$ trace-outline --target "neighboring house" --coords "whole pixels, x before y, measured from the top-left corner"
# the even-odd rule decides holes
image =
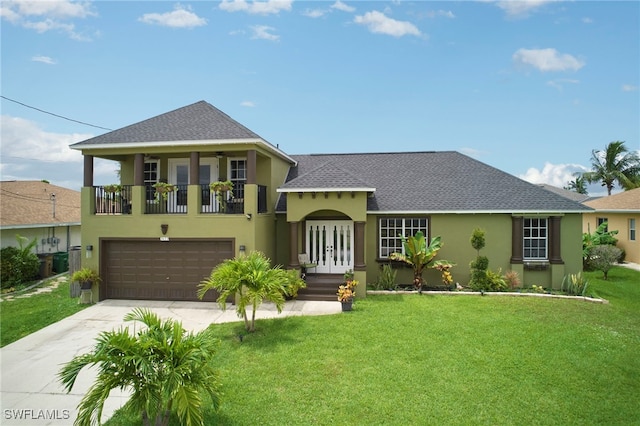
[[[583,231],[593,233],[601,223],[607,222],[607,227],[609,231],[617,230],[619,234],[615,235],[618,240],[617,247],[625,250],[625,260],[629,262],[640,263],[640,248],[637,230],[640,223],[640,188],[634,189],[588,201],[583,204],[596,210],[583,215]]]
[[[557,187],[552,185],[546,184],[539,184],[537,185],[547,190],[563,196],[574,201],[582,203],[589,200],[593,198],[587,194],[583,194],[573,191]]]
[[[458,264],[453,270],[454,280],[466,285],[469,279],[469,262],[478,255],[468,242],[474,227],[485,229],[487,245],[481,253],[489,258],[491,269],[516,270],[526,285],[559,286],[564,275],[582,270],[581,243],[582,214],[591,209],[456,152],[426,152],[350,154],[289,155],[204,101],[193,104],[70,146],[84,154],[84,184],[82,190],[83,251],[91,247],[91,257],[82,256],[86,266],[98,268],[104,282],[95,291],[100,298],[195,300],[195,286],[221,261],[256,249],[264,252],[274,263],[299,269],[298,255],[306,252],[317,266],[310,273],[338,277],[350,269],[361,283],[376,282],[382,264],[389,262],[389,253],[403,250],[398,234],[412,235],[421,229],[430,238],[441,235],[444,245],[437,258],[449,260]],[[93,160],[95,156],[121,162],[121,188],[115,194],[93,184]],[[228,179],[234,183],[233,195],[212,193],[208,183]],[[156,195],[151,185],[164,179],[178,188],[165,198]],[[411,270],[399,264],[398,282],[411,282]],[[428,283],[440,283],[438,271],[429,270],[426,275]]]
[[[1,181],[0,186],[0,217],[1,247],[18,246],[17,235],[25,237],[31,242],[35,237],[37,243],[33,251],[38,254],[52,254],[58,252],[68,252],[71,247],[81,244],[81,199],[80,192],[50,184],[42,181]]]

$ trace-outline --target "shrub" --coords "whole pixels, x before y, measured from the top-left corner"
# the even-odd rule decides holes
[[[473,291],[489,291],[496,292],[505,291],[509,288],[506,279],[502,275],[500,269],[496,272],[489,270],[485,270],[473,269],[470,285]]]
[[[396,289],[396,281],[397,271],[392,268],[390,264],[383,264],[382,267],[381,272],[377,280],[373,285],[374,289],[378,290],[389,289]]]
[[[567,293],[568,295],[585,296],[588,285],[588,281],[583,276],[581,272],[577,274],[572,274],[565,276],[562,282],[561,290]]]
[[[604,280],[608,279],[608,271],[612,268],[619,258],[621,254],[621,250],[611,245],[600,245],[593,247],[590,251],[589,262],[595,270],[601,270],[604,274]]]
[[[521,282],[517,272],[515,271],[510,270],[505,273],[504,278],[508,285],[511,290],[513,290],[521,285]]]
[[[40,262],[38,258],[31,250],[36,245],[36,238],[24,247],[24,243],[27,239],[18,235],[17,237],[20,247],[6,247],[0,250],[0,284],[3,289],[12,287],[32,280],[38,277]]]

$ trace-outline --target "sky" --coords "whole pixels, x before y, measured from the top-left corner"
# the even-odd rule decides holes
[[[420,151],[457,151],[530,182],[565,187],[575,174],[590,169],[592,150],[603,150],[610,141],[625,141],[628,150],[640,150],[640,2],[634,1],[335,1],[241,0],[205,1],[4,1],[0,3],[1,47],[1,180],[47,180],[56,185],[79,190],[82,185],[82,155],[68,145],[203,100],[215,106],[288,154]],[[98,185],[117,182],[117,163],[96,160],[94,182]],[[590,195],[607,194],[599,184],[589,185]]]

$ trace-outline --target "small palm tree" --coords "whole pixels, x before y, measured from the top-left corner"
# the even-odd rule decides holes
[[[286,296],[295,296],[298,289],[306,286],[294,270],[285,270],[279,265],[272,268],[270,260],[262,252],[254,251],[248,255],[226,260],[214,269],[208,279],[202,281],[198,290],[198,296],[201,300],[207,291],[213,289],[217,290],[219,294],[217,301],[222,310],[226,310],[226,300],[231,297],[236,297],[236,309],[238,316],[244,319],[246,331],[255,332],[255,317],[257,309],[264,300],[274,302],[279,314],[284,306]],[[252,312],[250,321],[247,313],[247,309],[250,305]]]
[[[579,194],[588,195],[585,178],[579,173],[574,174],[575,179],[568,182],[568,186],[564,187],[565,190],[574,191]]]
[[[616,141],[608,144],[604,151],[597,150],[593,150],[591,160],[592,166],[592,170],[583,174],[584,179],[588,182],[592,183],[600,181],[607,189],[609,196],[614,186],[614,182],[617,182],[625,191],[640,186],[640,158],[637,153],[629,152],[624,143],[620,141]]]
[[[147,326],[136,334],[130,334],[128,327],[102,333],[96,338],[97,344],[92,352],[74,357],[57,375],[67,391],[71,390],[80,371],[86,366],[98,366],[97,378],[78,406],[79,413],[73,425],[86,425],[99,424],[104,404],[112,389],[131,389],[132,396],[125,408],[142,415],[143,425],[167,425],[171,411],[175,408],[182,425],[204,425],[202,412],[203,402],[200,391],[208,393],[215,409],[219,404],[219,378],[212,361],[217,348],[217,340],[206,330],[195,334],[186,332],[180,323],[170,319],[162,321],[149,309],[137,308],[125,316],[125,321],[138,321]]]
[[[432,238],[430,243],[427,245],[426,239],[422,231],[418,231],[414,236],[407,237],[401,236],[404,249],[404,253],[391,253],[390,258],[393,260],[399,260],[413,266],[414,278],[413,284],[420,292],[425,281],[422,276],[424,270],[433,259],[442,246],[441,237],[439,236]]]

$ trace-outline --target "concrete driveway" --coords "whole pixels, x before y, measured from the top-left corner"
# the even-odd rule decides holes
[[[123,317],[135,307],[147,307],[163,318],[173,318],[182,322],[184,329],[197,332],[204,329],[212,323],[235,322],[239,320],[232,305],[224,313],[214,302],[176,302],[108,300],[99,303],[0,349],[1,376],[0,399],[0,424],[22,426],[71,425],[77,416],[77,405],[93,382],[95,372],[82,370],[71,393],[67,394],[57,379],[57,374],[63,365],[75,356],[90,351],[94,344],[94,340],[100,332],[116,329],[124,324]],[[340,302],[288,301],[279,315],[274,305],[267,303],[262,305],[256,316],[261,319],[291,316],[332,314],[341,312]],[[104,409],[102,421],[106,420],[127,401],[128,395],[113,390]]]

